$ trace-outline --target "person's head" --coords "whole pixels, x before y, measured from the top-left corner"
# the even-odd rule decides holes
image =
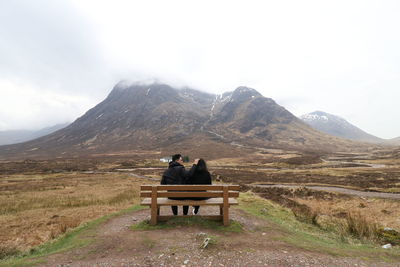
[[[200,172],[203,171],[208,171],[206,163],[204,159],[199,159],[197,165],[196,170]]]
[[[181,155],[182,154],[176,154],[172,156],[172,161],[174,162],[178,162],[182,164],[183,163],[183,159]]]

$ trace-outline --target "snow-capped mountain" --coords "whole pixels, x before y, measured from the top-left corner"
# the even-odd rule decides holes
[[[317,111],[300,116],[302,120],[313,128],[322,132],[335,136],[348,139],[364,142],[375,143],[381,143],[385,140],[382,139],[367,133],[340,117],[335,115],[320,111]]]

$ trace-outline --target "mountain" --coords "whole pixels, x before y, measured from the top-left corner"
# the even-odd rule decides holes
[[[32,130],[16,130],[0,131],[0,145],[3,145],[20,143],[35,139],[39,137],[47,135],[65,127],[70,123],[65,123],[63,124],[59,124],[49,127],[44,128],[36,131]]]
[[[400,146],[400,137],[396,137],[398,138],[389,139],[385,141],[385,144],[397,146]]]
[[[240,87],[233,91],[218,95],[205,93],[189,88],[177,89],[165,84],[139,84],[127,85],[121,82],[115,86],[106,99],[87,112],[67,127],[49,135],[21,144],[0,147],[0,159],[14,156],[25,157],[72,156],[130,153],[137,155],[146,151],[150,153],[170,153],[178,151],[192,151],[197,155],[212,157],[239,155],[255,148],[282,148],[308,150],[345,150],[356,144],[315,131],[273,100],[265,97],[255,90],[247,87]]]
[[[350,123],[341,117],[324,112],[320,111],[316,111],[301,116],[300,118],[306,123],[316,130],[326,133],[333,136],[354,140],[362,142],[375,143],[381,143],[385,140],[367,133],[355,126]]]

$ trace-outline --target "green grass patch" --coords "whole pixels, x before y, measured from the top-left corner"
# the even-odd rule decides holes
[[[164,229],[168,229],[182,227],[191,227],[196,226],[223,232],[243,232],[243,227],[238,221],[231,220],[229,226],[223,226],[221,222],[213,221],[208,219],[204,219],[200,217],[176,217],[169,220],[165,222],[160,222],[155,226],[150,225],[149,220],[146,220],[139,223],[135,224],[131,227],[132,230],[139,231],[155,230]]]
[[[44,261],[40,258],[56,253],[58,253],[77,248],[86,246],[95,241],[95,231],[98,226],[111,218],[125,213],[139,210],[145,208],[138,205],[136,205],[127,209],[104,216],[80,226],[70,231],[58,238],[34,248],[27,252],[23,252],[15,256],[10,257],[0,261],[0,266],[28,266],[39,263]]]
[[[253,215],[267,220],[277,227],[275,233],[279,233],[277,238],[290,244],[310,251],[316,251],[332,255],[339,256],[358,257],[371,260],[376,259],[380,259],[386,261],[400,261],[400,247],[395,247],[389,250],[385,250],[374,244],[347,237],[342,236],[330,231],[324,230],[315,225],[299,221],[290,209],[285,208],[268,200],[262,198],[252,193],[241,193],[239,200],[239,208]]]

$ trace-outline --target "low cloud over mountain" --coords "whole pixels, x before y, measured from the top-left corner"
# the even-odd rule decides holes
[[[0,147],[0,157],[5,158],[13,156],[26,157],[39,156],[46,157],[50,155],[59,156],[70,156],[140,150],[163,151],[196,151],[205,155],[231,155],[232,151],[257,147],[266,148],[284,148],[308,150],[336,150],[359,144],[333,137],[314,130],[273,100],[265,97],[255,90],[247,87],[240,87],[233,91],[218,95],[209,94],[189,88],[176,89],[166,84],[133,84],[119,83],[113,89],[106,99],[87,112],[66,128],[44,137],[21,144]]]

